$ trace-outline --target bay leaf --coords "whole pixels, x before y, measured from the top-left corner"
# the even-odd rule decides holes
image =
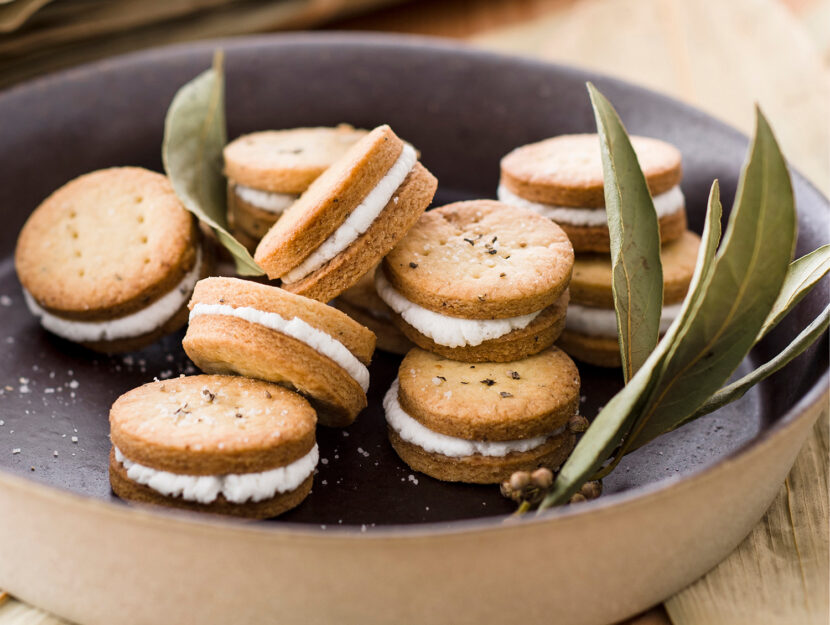
[[[756,340],[760,340],[786,316],[803,298],[830,270],[830,244],[821,247],[791,263],[784,281],[781,291]]]
[[[741,177],[723,243],[712,258],[718,237],[720,205],[717,184],[713,185],[702,244],[690,289],[677,319],[641,368],[628,383],[600,412],[560,471],[551,491],[540,505],[540,510],[565,501],[590,477],[608,472],[623,455],[675,427],[697,411],[723,384],[748,353],[780,293],[793,253],[796,230],[794,199],[787,167],[767,121],[758,109],[755,135]],[[609,458],[616,453],[615,459],[609,464]]]
[[[624,378],[628,381],[643,364],[657,344],[662,306],[663,284],[658,219],[647,183],[628,135],[618,115],[609,102],[592,84],[587,83],[600,140],[606,211],[609,230],[612,266],[612,291],[615,307]]]
[[[795,337],[787,347],[767,362],[734,382],[723,388],[713,395],[692,415],[677,425],[679,427],[740,398],[753,386],[782,368],[802,353],[830,327],[830,304],[814,320]]]
[[[223,54],[221,50],[215,53],[212,67],[181,87],[174,97],[166,115],[162,154],[164,168],[179,199],[189,211],[213,230],[219,241],[233,256],[238,274],[243,275],[264,275],[245,247],[228,232],[226,205],[226,183],[222,171],[222,150],[227,142],[224,100]]]
[[[625,453],[676,427],[708,400],[728,379],[752,347],[781,291],[794,250],[796,231],[796,219],[793,193],[788,170],[772,131],[762,113],[758,110],[755,136],[741,178],[724,239],[716,256],[707,288],[684,328],[674,338],[658,375],[658,383],[652,388],[647,409],[639,416],[621,451]]]
[[[649,391],[657,382],[656,373],[681,328],[686,324],[697,304],[704,294],[711,276],[715,255],[720,240],[722,211],[718,184],[716,180],[710,192],[701,244],[689,289],[678,316],[672,324],[664,337],[634,377],[603,407],[558,473],[552,489],[539,506],[539,510],[567,501],[580,487],[583,483],[594,477],[601,477],[600,471],[610,472],[616,464],[606,464],[613,453],[620,445],[643,406]],[[623,457],[618,455],[616,461]]]

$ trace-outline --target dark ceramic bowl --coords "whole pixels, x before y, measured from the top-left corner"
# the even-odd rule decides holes
[[[710,183],[719,178],[725,207],[730,206],[748,142],[744,136],[686,105],[637,87],[583,71],[485,53],[432,39],[329,34],[270,36],[182,46],[134,54],[40,79],[0,94],[0,208],[5,226],[0,231],[0,383],[0,587],[78,622],[180,622],[250,622],[280,613],[282,622],[526,622],[609,623],[663,599],[713,566],[743,538],[769,504],[810,428],[828,386],[826,340],[738,402],[654,442],[628,457],[606,481],[606,495],[596,502],[550,512],[528,522],[504,524],[513,506],[492,487],[445,484],[413,473],[399,461],[386,440],[380,399],[396,373],[398,358],[378,353],[372,367],[370,406],[346,431],[321,429],[319,439],[323,464],[308,501],[276,521],[254,525],[165,511],[127,508],[111,495],[107,478],[108,407],[120,393],[155,378],[194,372],[175,335],[142,352],[123,357],[98,357],[43,332],[26,310],[11,261],[16,237],[26,217],[48,193],[79,174],[113,165],[140,165],[159,170],[164,114],[176,89],[209,65],[213,48],[225,47],[229,136],[260,129],[349,122],[361,128],[387,123],[421,150],[424,164],[439,178],[438,202],[495,196],[500,157],[514,147],[552,135],[596,130],[584,82],[591,79],[613,102],[630,132],[667,139],[682,150],[690,226],[699,233]],[[827,241],[828,202],[798,174],[793,174],[800,219],[799,256]],[[752,361],[764,361],[818,314],[829,295],[826,281],[752,353]],[[583,367],[583,413],[591,417],[620,387],[619,372]]]

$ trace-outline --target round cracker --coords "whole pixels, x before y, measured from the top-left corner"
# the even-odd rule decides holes
[[[63,318],[91,321],[121,317],[143,308],[175,287],[196,262],[198,235],[193,216],[181,204],[166,176],[136,167],[124,167],[96,171],[72,180],[49,196],[31,215],[21,231],[15,254],[17,272],[23,286],[44,309]]]
[[[189,475],[218,475],[260,472],[287,465],[307,454],[315,443],[316,413],[304,398],[288,390],[266,382],[233,376],[197,375],[153,382],[134,389],[119,397],[110,409],[111,442],[130,460],[154,469]]]
[[[354,128],[346,123],[333,127],[317,127],[262,131],[240,136],[224,148],[225,174],[234,182],[259,190],[283,193],[301,193],[332,164],[344,155],[355,143],[366,135],[368,131]]]
[[[490,200],[474,200],[446,205],[427,212],[383,261],[382,268],[390,283],[407,299],[427,309],[450,316],[475,319],[509,318],[538,311],[554,303],[567,288],[573,266],[574,256],[570,241],[558,225],[531,211]]]
[[[558,136],[516,148],[501,160],[501,181],[510,191],[530,201],[559,206],[580,207],[601,207],[605,205],[603,177],[599,137],[595,134],[573,134]],[[679,184],[682,177],[682,156],[678,149],[666,142],[648,137],[632,136],[631,140],[652,195],[658,195]]]
[[[571,303],[587,306],[614,309],[612,289],[612,266],[610,256],[603,254],[584,254],[577,257],[570,285]],[[700,244],[700,236],[690,231],[685,231],[681,237],[675,241],[668,243],[661,248],[661,256],[663,275],[663,298],[666,305],[676,304],[684,299],[693,275]]]
[[[399,401],[403,410],[430,430],[453,437],[471,440],[490,441],[517,440],[547,435],[564,425],[578,410],[580,382],[579,372],[571,359],[558,348],[552,347],[523,360],[506,363],[467,363],[450,360],[415,347],[402,361],[399,371]]]

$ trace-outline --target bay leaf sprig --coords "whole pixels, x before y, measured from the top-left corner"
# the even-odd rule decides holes
[[[227,140],[224,97],[223,53],[220,49],[215,53],[212,67],[181,87],[175,95],[166,115],[162,153],[164,168],[179,199],[190,212],[212,229],[220,243],[232,254],[238,274],[253,276],[264,273],[244,246],[233,237],[228,230],[226,206],[226,182],[222,172],[223,168],[222,152]]]
[[[601,410],[558,475],[550,492],[540,505],[540,509],[565,501],[587,480],[606,475],[627,452],[697,416],[713,397],[729,402],[745,387],[725,388],[726,396],[717,393],[757,341],[768,321],[779,319],[819,279],[822,265],[816,255],[790,266],[796,235],[795,205],[787,166],[764,115],[758,109],[755,135],[740,181],[723,242],[718,248],[721,209],[717,182],[712,186],[702,241],[694,276],[680,313],[664,337],[624,388]],[[820,318],[771,364],[744,383],[753,384],[796,355],[821,333],[824,321]],[[617,184],[612,177],[619,174],[620,168],[605,170],[606,186]],[[597,114],[599,127],[607,117]]]
[[[662,307],[663,283],[658,219],[647,183],[628,135],[618,115],[609,102],[592,84],[587,84],[597,124],[605,185],[604,189],[612,265],[612,293],[615,305],[623,373],[626,382],[639,369],[657,344]]]

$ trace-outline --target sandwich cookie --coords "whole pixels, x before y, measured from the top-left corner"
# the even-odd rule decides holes
[[[364,130],[358,130],[347,124],[342,124],[335,127],[300,128],[257,132],[241,136],[227,145],[224,150],[225,172],[228,178],[228,214],[235,237],[253,252],[262,237],[280,216],[318,176],[334,162],[345,154],[352,145],[368,133]]]
[[[269,383],[232,376],[199,375],[149,383],[123,395],[111,406],[110,417],[112,447],[109,469],[111,486],[116,495],[126,500],[250,518],[268,518],[278,515],[300,504],[310,492],[319,452],[315,440],[316,415],[307,401],[291,391]]]
[[[509,363],[466,363],[448,360],[438,355],[415,348],[402,361],[398,377],[383,399],[390,442],[403,461],[416,470],[441,480],[477,483],[498,483],[517,471],[544,467],[555,469],[563,463],[574,447],[575,437],[566,425],[578,410],[580,382],[578,371],[572,360],[555,346],[523,360]]]
[[[603,254],[585,254],[577,257],[570,286],[571,299],[568,310],[565,330],[557,342],[558,346],[580,361],[599,366],[620,367],[621,363],[617,324],[612,291],[612,268],[610,258]],[[660,335],[664,334],[679,313],[693,274],[701,239],[695,233],[688,231],[676,240],[661,247],[661,256],[663,276],[663,305],[660,324]]]
[[[16,269],[30,310],[49,332],[97,351],[113,353],[138,349],[181,327],[187,321],[187,303],[198,279],[208,273],[209,262],[195,218],[181,204],[166,176],[139,168],[125,167],[97,171],[77,178],[54,192],[32,213],[21,231],[15,254]]]
[[[407,337],[419,347],[455,360],[474,362],[510,362],[543,350],[554,342],[564,327],[568,298],[567,289],[574,262],[573,250],[567,236],[555,223],[528,210],[489,200],[477,200],[450,204],[425,213],[417,224],[384,260],[376,276],[377,293],[394,313],[393,320]]]
[[[354,284],[386,255],[415,223],[431,201],[438,182],[418,161],[414,148],[397,137],[388,126],[380,126],[361,139],[340,159],[315,180],[306,191],[271,228],[257,247],[255,258],[271,279],[280,278],[284,289],[322,301],[329,301]]]
[[[207,373],[231,373],[276,383],[296,390],[308,398],[317,410],[320,423],[329,426],[347,426],[367,404],[366,392],[369,385],[368,367],[375,347],[375,335],[340,311],[320,302],[291,293],[279,288],[233,278],[209,278],[198,283],[190,303],[190,321],[183,345],[187,354],[201,370]]]
[[[605,252],[611,251],[605,206],[603,176],[599,139],[597,134],[580,134],[559,136],[517,148],[505,156],[501,162],[501,175],[498,197],[501,201],[532,210],[558,223],[567,233],[576,252],[590,251]],[[661,238],[664,243],[679,238],[686,229],[685,199],[679,186],[682,176],[682,160],[680,152],[673,146],[657,139],[635,136],[631,140],[652,195],[659,222]]]
[[[415,345],[399,330],[392,320],[392,311],[378,295],[375,286],[375,272],[379,269],[375,268],[368,272],[354,285],[339,295],[331,304],[371,330],[377,336],[377,349],[403,356]]]

